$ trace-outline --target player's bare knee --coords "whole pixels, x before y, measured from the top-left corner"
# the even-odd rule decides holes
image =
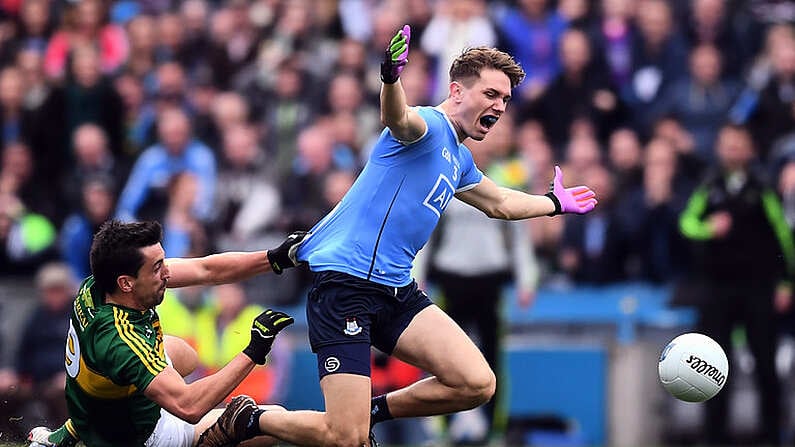
[[[330,447],[360,447],[368,445],[369,435],[369,429],[358,429],[354,427],[337,428],[339,429],[329,431],[326,441],[324,444]]]
[[[496,377],[490,367],[486,366],[485,367],[471,370],[465,377],[463,384],[459,389],[461,393],[473,406],[477,406],[487,402],[492,398],[496,390]]]

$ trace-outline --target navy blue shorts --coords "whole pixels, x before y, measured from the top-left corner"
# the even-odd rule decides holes
[[[388,354],[392,353],[399,338],[416,314],[433,303],[426,294],[420,290],[415,282],[403,287],[396,288],[361,279],[348,274],[332,271],[315,272],[313,284],[308,296],[307,313],[310,346],[318,356],[320,376],[330,373],[352,373],[369,376],[370,352],[371,345]]]

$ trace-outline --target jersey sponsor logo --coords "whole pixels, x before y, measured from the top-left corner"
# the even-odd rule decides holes
[[[449,179],[444,174],[440,174],[434,186],[424,200],[422,204],[430,209],[440,218],[445,209],[453,197],[455,192],[455,189]]]
[[[335,357],[331,356],[333,357],[328,357],[324,362],[324,367],[327,372],[333,372],[339,369],[340,365],[340,361]]]
[[[722,386],[726,378],[718,369],[699,357],[692,355],[684,362],[692,369],[698,373],[713,380],[717,385]]]
[[[357,335],[362,332],[362,328],[357,324],[356,318],[350,317],[352,318],[346,318],[346,327],[343,332],[347,335],[352,336]]]

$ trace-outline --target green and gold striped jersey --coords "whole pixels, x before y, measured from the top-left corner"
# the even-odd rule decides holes
[[[88,277],[81,285],[73,306],[66,346],[66,368],[67,372],[66,395],[69,415],[80,438],[88,447],[109,446],[142,446],[154,429],[160,416],[160,406],[144,396],[143,392],[157,374],[166,368],[162,331],[157,313],[153,310],[139,311],[112,304],[101,304],[93,277]]]

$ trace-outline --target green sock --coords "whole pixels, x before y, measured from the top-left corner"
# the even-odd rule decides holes
[[[49,435],[48,440],[54,443],[59,447],[75,447],[79,440],[74,436],[73,436],[68,427],[72,424],[71,420],[67,420],[67,422],[55,431]]]

